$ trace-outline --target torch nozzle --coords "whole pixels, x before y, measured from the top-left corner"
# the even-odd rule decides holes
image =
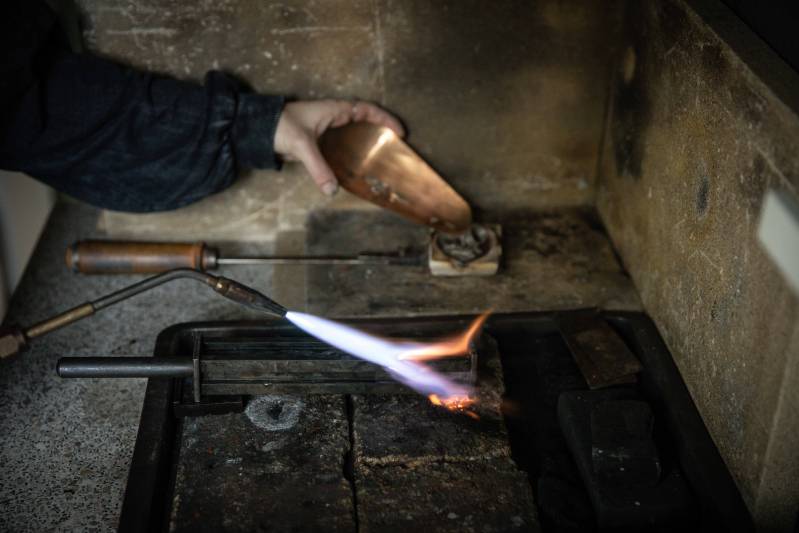
[[[288,310],[284,307],[258,291],[233,280],[222,277],[214,277],[215,282],[212,286],[215,291],[221,295],[235,302],[255,310],[271,313],[284,318]]]

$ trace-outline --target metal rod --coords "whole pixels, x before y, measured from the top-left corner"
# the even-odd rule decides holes
[[[368,263],[367,261],[354,257],[314,257],[292,256],[279,256],[274,257],[233,257],[227,258],[221,257],[216,261],[220,265],[243,265],[272,264],[276,265],[293,264],[306,264],[313,265],[320,264],[324,265],[333,264],[340,264],[355,265]],[[381,261],[373,261],[378,264]]]
[[[193,373],[193,362],[191,358],[185,357],[66,357],[59,360],[57,366],[57,374],[63,378],[139,378],[162,377],[190,377]]]
[[[93,301],[91,303],[95,310],[99,310],[173,280],[186,278],[193,279],[214,287],[219,278],[209,274],[190,269],[175,269],[146,279]]]
[[[410,256],[371,254],[360,254],[356,256],[283,256],[261,257],[219,257],[216,265],[256,265],[260,264],[269,265],[301,264],[310,265],[331,265],[335,264],[342,265],[403,265],[410,266],[423,264],[423,257],[419,254]]]

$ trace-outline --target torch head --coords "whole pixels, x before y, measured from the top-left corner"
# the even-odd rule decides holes
[[[222,277],[212,277],[213,281],[212,287],[216,292],[229,299],[244,306],[260,311],[276,315],[284,318],[288,310],[284,307],[258,291],[240,283],[230,279]]]

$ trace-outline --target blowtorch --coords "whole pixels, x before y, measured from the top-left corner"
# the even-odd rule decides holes
[[[189,269],[176,269],[154,276],[102,297],[79,305],[27,328],[13,326],[0,328],[0,359],[16,354],[27,349],[30,340],[90,316],[103,309],[158,286],[176,279],[191,279],[204,283],[217,293],[228,299],[252,309],[283,317],[287,314],[287,309],[256,290],[231,279],[208,274]]]

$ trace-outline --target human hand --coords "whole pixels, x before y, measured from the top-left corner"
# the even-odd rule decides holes
[[[325,195],[332,196],[338,189],[338,183],[333,172],[320,152],[317,140],[328,128],[340,127],[351,122],[364,121],[390,128],[400,136],[404,136],[404,130],[400,122],[393,115],[373,104],[361,101],[330,100],[292,102],[285,105],[277,126],[274,142],[274,151],[288,161],[301,161],[317,185]]]

